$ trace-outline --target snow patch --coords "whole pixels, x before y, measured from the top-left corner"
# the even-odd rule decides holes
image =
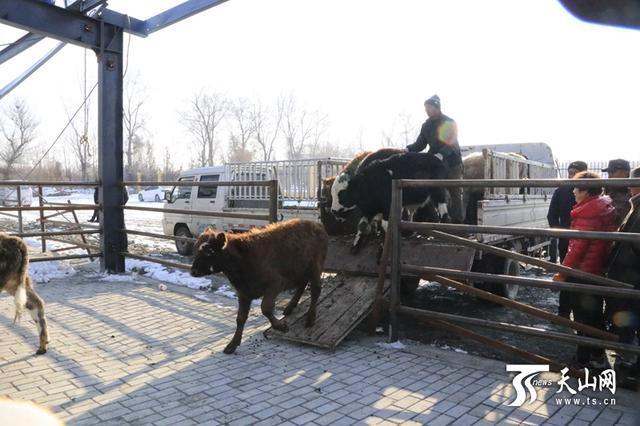
[[[231,299],[237,299],[237,295],[236,293],[231,286],[227,285],[222,285],[216,290],[215,290],[214,294],[222,296]]]
[[[189,274],[181,271],[171,270],[164,266],[159,264],[133,259],[126,259],[125,266],[126,270],[132,272],[172,284],[187,287],[193,289],[199,289],[208,287],[211,285],[211,281],[206,278],[199,278],[193,277]]]
[[[196,294],[195,293],[194,298],[202,301],[211,302],[211,300],[204,294]]]
[[[63,261],[51,261],[47,262],[29,263],[29,274],[32,280],[37,283],[46,283],[53,279],[58,279],[73,275],[77,272],[73,267]]]
[[[391,343],[377,343],[377,346],[387,349],[401,350],[405,348],[405,345],[403,344],[398,340],[398,341]]]

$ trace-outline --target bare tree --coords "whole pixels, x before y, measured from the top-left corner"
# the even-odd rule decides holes
[[[283,112],[283,133],[287,151],[287,155],[289,159],[300,159],[308,149],[308,145],[312,142],[319,129],[328,118],[316,111],[311,113],[304,108],[298,107],[293,96],[289,95],[285,102]]]
[[[133,165],[135,153],[135,144],[136,138],[140,141],[145,131],[145,118],[142,111],[145,100],[145,89],[139,83],[137,75],[131,79],[128,79],[125,84],[123,106],[123,124],[125,151],[126,160],[125,169],[125,176],[127,180],[133,179],[134,170]]]
[[[382,133],[383,146],[403,148],[412,143],[416,140],[419,130],[415,120],[411,115],[404,113],[399,113],[392,123],[391,127],[388,131],[383,130]]]
[[[197,156],[195,159],[195,164],[201,166],[212,165],[218,150],[217,131],[228,110],[228,105],[226,99],[219,93],[208,94],[202,93],[194,95],[190,102],[188,110],[181,112],[181,119],[182,123],[194,139],[194,143],[197,148]]]
[[[7,121],[0,119],[0,130],[4,138],[4,142],[0,148],[0,158],[4,163],[2,168],[2,172],[4,179],[9,179],[14,171],[17,165],[24,155],[29,145],[33,142],[38,124],[28,107],[25,101],[21,99],[15,99],[12,105],[3,112]]]
[[[285,101],[284,96],[279,96],[276,102],[275,109],[272,110],[265,106],[259,101],[252,104],[249,114],[254,138],[261,152],[263,161],[270,161],[274,151],[275,143],[281,130]]]
[[[231,120],[229,138],[229,150],[228,157],[229,161],[250,161],[253,157],[253,151],[250,146],[250,142],[254,131],[252,124],[249,103],[245,98],[239,98],[230,106]]]

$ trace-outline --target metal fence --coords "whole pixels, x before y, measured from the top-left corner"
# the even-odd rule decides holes
[[[635,290],[632,285],[552,263],[536,258],[480,243],[453,234],[481,233],[546,236],[552,238],[577,238],[627,242],[640,240],[640,234],[612,232],[591,232],[571,230],[498,227],[428,223],[413,223],[402,220],[402,190],[406,188],[472,186],[507,187],[519,187],[523,182],[519,180],[491,180],[479,181],[393,180],[390,220],[382,258],[385,264],[390,254],[391,274],[390,319],[390,341],[397,341],[399,336],[399,315],[407,315],[424,320],[435,326],[481,342],[503,351],[514,353],[529,361],[549,363],[556,371],[562,368],[560,363],[515,347],[472,331],[465,327],[474,326],[542,337],[552,340],[631,352],[640,353],[640,347],[619,343],[616,335],[610,333],[480,289],[462,282],[467,280],[530,286],[615,297],[640,299],[640,290]],[[401,235],[402,231],[418,231],[438,240],[457,244],[523,263],[541,267],[552,272],[560,272],[586,283],[568,283],[487,273],[444,269],[404,263],[401,248]],[[404,273],[418,276],[504,306],[509,307],[583,333],[579,335],[555,332],[539,328],[497,322],[488,320],[413,308],[403,305],[400,300],[401,277]],[[581,185],[594,187],[609,186],[640,186],[640,179],[590,180],[581,181]],[[527,181],[527,186],[542,187],[575,186],[575,180],[540,179]],[[379,284],[378,291],[383,290]]]
[[[609,176],[606,172],[602,172],[602,169],[605,169],[608,165],[608,160],[602,160],[600,161],[593,161],[587,162],[588,170],[598,173],[605,177]],[[558,162],[558,171],[559,177],[564,179],[568,178],[568,172],[567,168],[571,162],[568,161],[564,162]],[[631,169],[636,167],[640,167],[640,160],[636,160],[634,161],[630,161]]]
[[[101,234],[102,231],[100,227],[88,229],[81,226],[70,226],[74,229],[47,231],[47,225],[52,226],[56,229],[65,227],[63,223],[52,223],[51,218],[61,216],[68,213],[75,217],[76,211],[93,210],[98,206],[94,204],[48,203],[44,195],[44,188],[51,187],[96,187],[98,182],[53,182],[31,181],[0,181],[0,188],[3,195],[0,210],[0,215],[7,216],[17,220],[18,232],[12,232],[8,234],[23,238],[34,237],[40,237],[42,254],[47,251],[47,240],[58,241],[72,246],[58,251],[76,248],[87,248],[88,254],[77,254],[62,256],[35,256],[30,258],[30,262],[38,262],[87,258],[98,258],[102,256],[99,247],[87,245],[86,236],[92,234]],[[24,232],[24,213],[28,211],[39,211],[39,232]],[[32,187],[37,189],[38,206],[23,205],[25,201],[33,199],[30,193],[26,195],[26,191],[33,191]],[[74,242],[60,238],[78,235],[82,241]]]
[[[278,180],[260,180],[256,181],[243,181],[243,187],[259,189],[267,187],[268,203],[268,214],[257,214],[225,212],[217,212],[196,210],[143,207],[122,205],[123,210],[131,210],[153,212],[159,212],[171,214],[183,214],[193,216],[198,216],[222,218],[247,219],[261,221],[268,223],[276,223],[278,214]],[[124,181],[122,185],[160,186],[216,188],[220,186],[234,187],[238,183],[234,181],[207,181],[145,182]],[[126,251],[121,253],[122,256],[138,259],[180,269],[189,270],[191,265],[159,259],[154,257]],[[196,242],[195,238],[153,233],[124,228],[120,231],[126,234],[144,236],[154,238],[177,241]]]

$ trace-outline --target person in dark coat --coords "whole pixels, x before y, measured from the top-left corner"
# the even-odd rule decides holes
[[[428,146],[429,148],[427,152],[435,155],[443,161],[448,167],[447,179],[463,179],[463,168],[461,152],[457,136],[457,125],[455,121],[442,113],[439,95],[432,95],[424,104],[428,118],[422,126],[416,142],[405,147],[410,152],[420,152]],[[451,199],[449,214],[454,223],[464,223],[464,213],[462,197],[462,187],[452,187],[448,189]]]
[[[636,339],[640,339],[640,300],[627,298],[606,298],[607,312],[611,327],[611,331],[618,335],[622,343],[633,344]],[[635,290],[640,290],[640,241],[636,242],[615,242],[608,261],[607,272],[607,277],[634,285]],[[621,226],[618,232],[640,233],[640,186],[630,188],[631,198],[629,202],[629,212]],[[627,354],[619,354],[616,363],[616,369],[625,370],[635,375],[636,387],[638,386],[638,377],[640,373],[640,357],[636,356],[635,365],[633,361],[634,356]],[[630,176],[634,178],[640,178],[640,167],[631,170]]]
[[[95,209],[94,209],[92,217],[89,220],[89,222],[95,222],[99,221],[99,209],[97,208]],[[93,196],[94,200],[94,204],[98,205],[99,203],[99,188],[95,187]]]
[[[557,188],[553,193],[549,207],[547,216],[549,227],[554,228],[569,229],[571,225],[571,211],[576,202],[572,187],[565,186]],[[564,291],[560,291],[559,296],[559,302],[558,315],[569,318],[571,311],[569,307],[569,293]],[[568,176],[571,180],[577,173],[585,171],[589,168],[586,163],[582,161],[574,161],[568,165]],[[557,244],[560,261],[562,263],[567,253],[569,240],[567,239],[558,239]]]
[[[608,197],[601,196],[601,188],[581,186],[578,184],[573,190],[576,200],[576,204],[571,212],[571,230],[610,232],[616,230],[615,219],[616,211]],[[574,238],[569,240],[568,252],[562,264],[567,267],[597,275],[604,275],[607,258],[611,249],[611,242],[604,240],[589,240]],[[569,297],[570,307],[574,314],[574,321],[604,330],[605,322],[602,296],[587,293],[571,292]],[[578,345],[575,360],[576,367],[583,367],[588,365],[597,368],[604,368],[606,362],[604,349]],[[588,172],[582,172],[575,175],[574,179],[600,179],[599,174]],[[553,276],[554,281],[564,281],[573,282],[564,273],[558,273]]]
[[[610,197],[616,209],[617,219],[617,225],[620,225],[628,214],[630,207],[629,200],[631,196],[629,188],[623,187],[611,187],[613,188],[604,187],[604,193]],[[629,161],[622,159],[609,160],[608,167],[601,170],[608,173],[608,178],[629,178],[630,170],[630,165]]]

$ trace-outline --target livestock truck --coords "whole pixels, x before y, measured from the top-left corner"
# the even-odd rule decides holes
[[[242,186],[242,181],[278,180],[278,221],[296,218],[321,221],[330,229],[337,229],[322,191],[322,179],[336,175],[349,160],[325,158],[319,159],[245,162],[193,169],[181,173],[178,180],[195,182],[218,181],[238,182],[238,186],[202,187],[195,186],[175,187],[167,194],[166,209],[202,210],[220,213],[269,214],[269,190],[265,187]],[[465,198],[469,205],[466,211],[476,213],[473,222],[480,225],[547,228],[546,217],[553,189],[545,188],[486,188],[479,194],[465,190]],[[558,177],[550,148],[545,143],[462,147],[463,154],[478,152],[482,162],[480,179],[533,179]],[[259,220],[191,215],[187,212],[179,214],[166,212],[163,216],[163,231],[167,236],[196,237],[208,227],[229,232],[242,232],[265,223]],[[479,242],[527,254],[543,251],[550,242],[530,237],[479,234],[467,236]],[[464,261],[472,270],[513,275],[519,274],[519,263],[476,250],[472,258]],[[485,284],[492,292],[515,298],[518,286]],[[176,243],[177,251],[185,256],[191,253],[192,244],[179,239]],[[523,156],[538,158],[536,162]],[[508,153],[525,154],[518,157]]]

